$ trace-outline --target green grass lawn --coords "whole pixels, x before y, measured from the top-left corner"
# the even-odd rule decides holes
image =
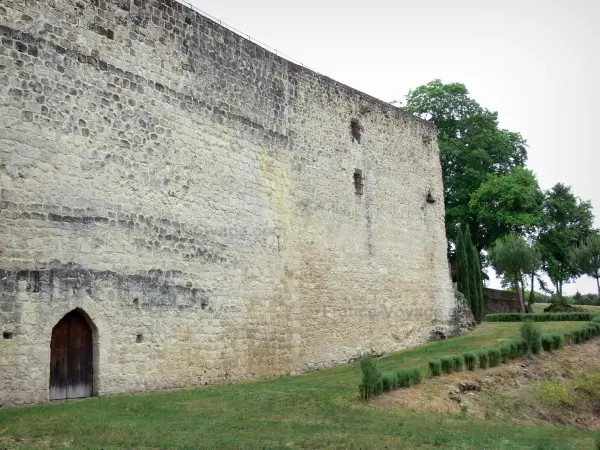
[[[572,305],[583,310],[596,312],[600,312],[600,306],[590,305]],[[533,312],[536,313],[542,313],[544,309],[550,305],[550,303],[534,303],[533,306]]]
[[[354,364],[313,372],[299,376],[274,378],[264,381],[215,386],[194,390],[149,393],[141,395],[123,395],[47,404],[31,407],[0,410],[0,448],[8,447],[101,448],[269,448],[425,448],[546,449],[593,448],[594,433],[575,429],[552,427],[524,427],[497,420],[479,421],[458,416],[438,414],[421,414],[399,409],[383,409],[365,405],[358,400],[358,386],[361,377],[359,365]],[[517,335],[520,323],[487,323],[469,335],[429,344],[379,359],[381,369],[415,366],[425,367],[429,358],[494,345]],[[567,330],[580,327],[582,322],[546,322],[539,324],[542,331]]]

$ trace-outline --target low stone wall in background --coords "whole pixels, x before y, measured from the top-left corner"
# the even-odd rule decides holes
[[[485,314],[516,312],[520,312],[520,304],[515,292],[485,288],[483,289],[484,303],[484,310]]]

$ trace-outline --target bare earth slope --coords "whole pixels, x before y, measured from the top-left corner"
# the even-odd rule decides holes
[[[529,360],[524,358],[485,371],[463,372],[441,377],[425,379],[419,386],[393,392],[375,399],[372,403],[382,408],[405,408],[420,412],[459,413],[464,417],[471,416],[488,419],[504,419],[523,424],[531,425],[545,423],[600,431],[600,339],[594,339],[582,345],[568,346],[552,353],[543,352]]]

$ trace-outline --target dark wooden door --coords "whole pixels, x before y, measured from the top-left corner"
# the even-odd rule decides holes
[[[91,396],[93,391],[92,380],[93,367],[92,342],[92,332],[84,317],[76,311],[72,311],[63,317],[52,331],[51,346],[50,391],[50,400],[86,397]]]
[[[50,400],[64,399],[67,398],[67,360],[68,338],[68,321],[66,316],[52,329],[51,346],[50,390]]]

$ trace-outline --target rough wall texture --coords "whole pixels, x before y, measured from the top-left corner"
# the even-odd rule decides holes
[[[345,362],[367,351],[390,352],[423,342],[437,329],[447,332],[455,303],[447,262],[440,164],[435,129],[378,100],[288,62],[171,0],[5,0],[0,3],[0,198],[0,331],[0,404],[47,401],[52,327],[68,312],[77,308],[85,315],[94,332],[94,392],[98,394],[201,385],[302,370]],[[355,194],[354,170],[363,171],[363,195]],[[360,144],[352,135],[352,119],[361,122]],[[437,202],[425,202],[429,189]]]
[[[515,293],[508,291],[485,288],[483,289],[484,301],[484,313],[487,314],[512,312],[520,312],[520,306],[519,301]]]

